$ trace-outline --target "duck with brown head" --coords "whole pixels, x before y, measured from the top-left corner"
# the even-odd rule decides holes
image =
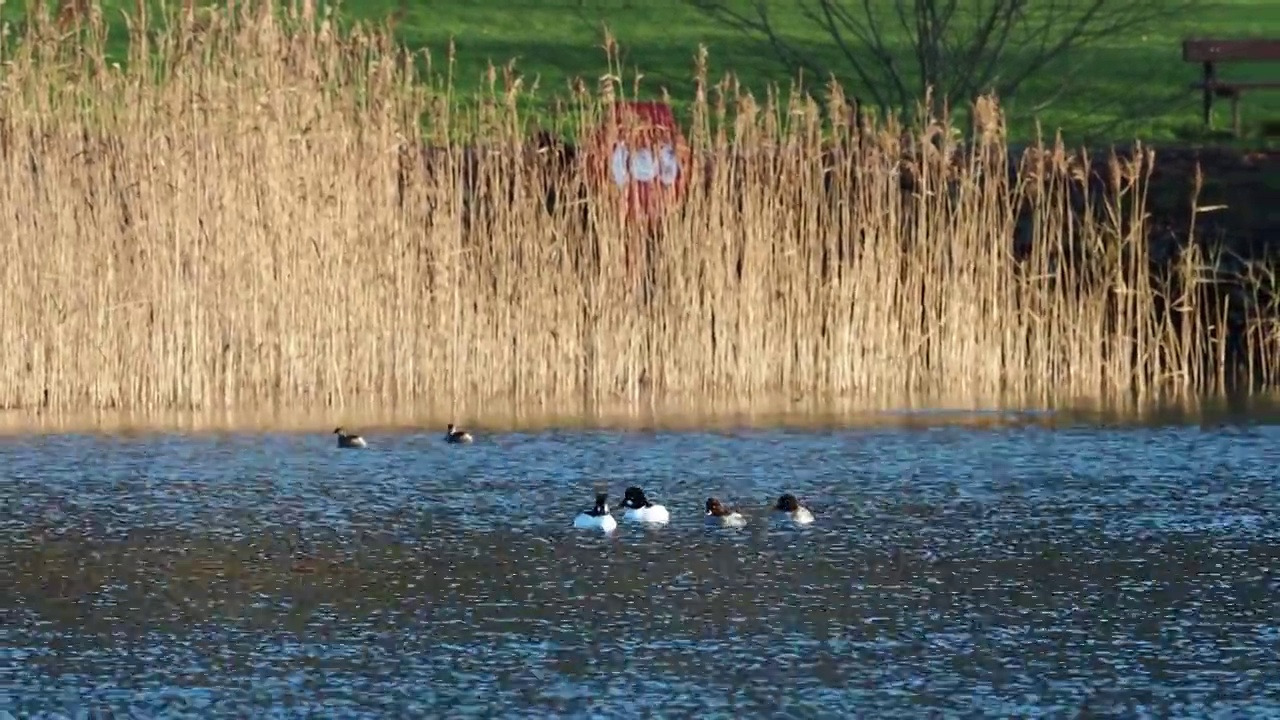
[[[774,514],[778,519],[791,522],[798,525],[805,525],[813,523],[815,518],[811,511],[799,503],[796,497],[791,494],[783,494],[778,500],[774,509]]]
[[[706,524],[723,527],[744,527],[747,523],[746,518],[740,513],[727,507],[717,498],[711,497],[706,500],[705,507]]]

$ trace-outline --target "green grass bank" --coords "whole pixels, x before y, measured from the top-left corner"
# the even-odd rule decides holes
[[[665,89],[682,115],[692,101],[696,53],[701,43],[710,50],[710,77],[731,72],[759,97],[772,83],[785,89],[794,76],[767,43],[713,19],[686,0],[514,0],[361,0],[343,3],[316,2],[317,13],[329,11],[338,22],[392,22],[396,39],[408,48],[430,53],[437,71],[443,69],[451,40],[456,46],[455,82],[461,99],[482,88],[489,63],[501,66],[513,61],[527,84],[538,83],[538,97],[546,104],[558,96],[569,99],[575,77],[592,85],[610,69],[602,46],[605,27],[616,37],[622,68],[629,78],[642,73],[641,92],[655,98]],[[1222,0],[1199,3],[1194,11],[1170,13],[1142,32],[1122,32],[1082,51],[1067,54],[1032,76],[1015,96],[1002,98],[1012,141],[1033,140],[1038,124],[1049,135],[1059,128],[1069,142],[1095,145],[1141,138],[1153,142],[1202,141],[1198,95],[1186,86],[1198,77],[1199,67],[1181,60],[1181,40],[1188,36],[1254,37],[1267,35],[1267,28],[1280,28],[1280,3],[1263,0]],[[779,36],[801,50],[817,64],[832,68],[850,95],[867,96],[867,91],[829,35],[804,15],[798,3],[771,2],[770,14]],[[1275,143],[1274,124],[1280,120],[1280,91],[1247,95],[1243,105],[1245,133],[1251,143]],[[123,11],[135,15],[137,2],[105,0],[101,7],[114,34],[112,45],[122,57],[126,36]],[[888,24],[883,31],[886,46],[905,67],[912,62],[907,37],[897,24]],[[1225,69],[1227,78],[1280,78],[1280,66],[1242,64]],[[0,17],[17,24],[28,11],[23,3],[9,3],[0,8]],[[1219,128],[1229,125],[1229,109],[1224,101],[1217,112]],[[747,13],[753,4],[748,0],[730,0],[730,5]],[[1013,73],[1024,59],[1015,52],[1006,60]],[[813,77],[807,85],[812,91],[826,79]],[[872,0],[872,5],[891,6],[891,0]]]

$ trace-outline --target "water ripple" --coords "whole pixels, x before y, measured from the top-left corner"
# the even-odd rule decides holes
[[[483,436],[472,446],[446,446],[435,433],[374,436],[368,451],[338,451],[330,436],[262,435],[43,436],[0,440],[0,580],[10,591],[0,601],[0,712],[34,718],[104,712],[169,717],[374,717],[448,713],[450,717],[635,717],[649,711],[723,718],[743,713],[1010,716],[1249,717],[1277,714],[1280,499],[1274,458],[1280,427],[1221,427],[856,430],[688,433],[550,432]],[[569,523],[602,482],[616,500],[633,483],[672,509],[672,524],[658,531],[624,524],[613,537],[573,531]],[[818,513],[814,526],[797,530],[762,522],[781,492],[795,492]],[[742,530],[705,528],[700,508],[709,494],[739,507],[753,521]]]

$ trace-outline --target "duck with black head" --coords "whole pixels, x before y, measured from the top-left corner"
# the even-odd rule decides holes
[[[597,492],[594,507],[577,515],[574,520],[574,527],[580,529],[589,529],[600,530],[607,533],[612,532],[617,526],[617,521],[611,514],[607,501],[607,493]]]
[[[746,518],[739,512],[725,506],[719,499],[712,497],[706,499],[705,508],[705,518],[708,525],[733,528],[742,527],[747,524]]]
[[[472,435],[468,432],[456,427],[453,423],[448,423],[447,430],[445,438],[447,443],[471,443],[473,439]]]
[[[777,519],[800,525],[807,525],[813,523],[815,518],[812,512],[800,503],[793,494],[783,494],[778,499],[774,509],[774,514]]]
[[[337,444],[339,448],[366,448],[367,444],[364,438],[357,434],[344,432],[343,427],[338,427],[333,431],[337,436]]]
[[[622,505],[627,510],[624,514],[624,519],[634,522],[652,525],[666,525],[669,521],[669,512],[663,505],[654,503],[649,500],[641,488],[634,486],[626,488]]]

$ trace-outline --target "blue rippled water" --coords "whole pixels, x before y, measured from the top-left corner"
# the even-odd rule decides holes
[[[549,432],[481,435],[473,446],[446,445],[437,432],[372,434],[368,451],[339,451],[330,435],[54,435],[0,440],[0,710],[16,717],[317,717],[729,717],[746,713],[810,717],[1261,717],[1279,714],[1280,426],[1242,422],[1211,425],[782,430],[695,432]],[[616,501],[634,483],[671,509],[672,523],[658,530],[623,525],[611,538],[570,528],[602,482]],[[781,492],[797,493],[819,516],[813,527],[792,530],[763,522]],[[752,521],[742,530],[705,528],[701,505],[709,494],[738,506]]]

